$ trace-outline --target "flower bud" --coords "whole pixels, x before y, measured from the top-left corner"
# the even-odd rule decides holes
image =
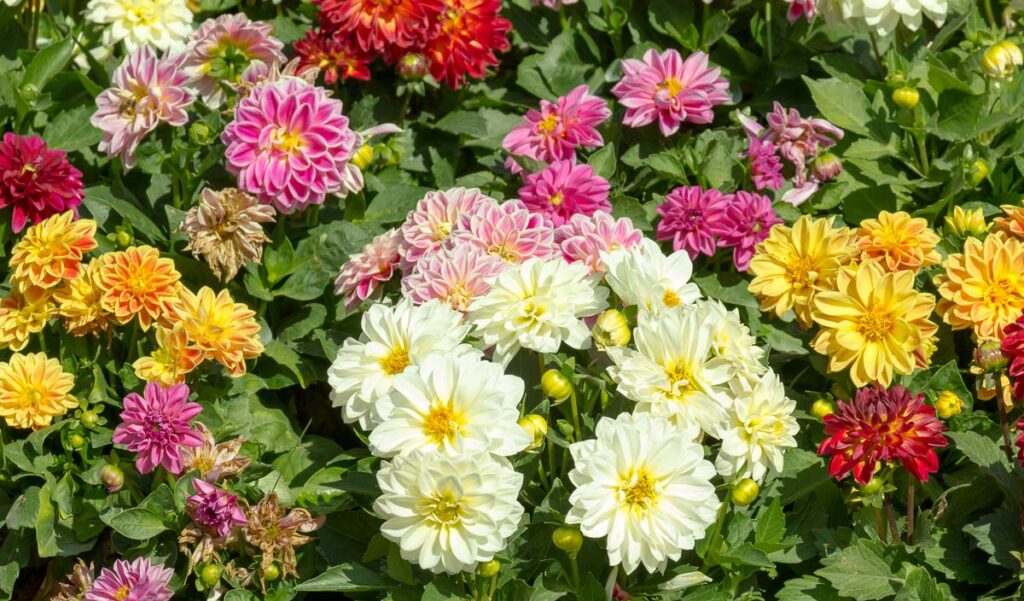
[[[830,401],[821,397],[812,404],[811,412],[817,419],[822,420],[825,416],[833,414],[835,411],[835,405]]]
[[[583,538],[581,534],[577,529],[566,527],[559,527],[552,533],[552,541],[555,546],[566,553],[571,557],[575,557],[581,547],[583,542]]]
[[[935,403],[935,409],[941,419],[948,419],[959,414],[963,409],[963,400],[953,392],[945,389],[939,396]]]
[[[759,485],[753,479],[745,478],[737,483],[732,489],[731,496],[733,503],[739,506],[747,506],[755,501],[759,493]]]
[[[280,570],[276,563],[271,563],[270,565],[262,569],[262,575],[264,580],[268,582],[272,582],[277,580],[280,576]]]
[[[117,465],[107,464],[101,469],[100,476],[101,483],[106,487],[108,493],[116,493],[124,486],[124,473]]]
[[[542,374],[541,383],[541,387],[544,394],[557,404],[567,399],[572,394],[572,385],[566,376],[556,369],[549,369]]]
[[[892,99],[895,104],[901,108],[912,109],[916,107],[920,100],[920,93],[916,88],[910,87],[900,87],[893,91],[892,95]]]
[[[201,122],[195,122],[189,127],[188,134],[189,140],[195,144],[202,146],[208,145],[214,141],[214,137],[213,132],[209,126]]]
[[[30,83],[26,83],[19,88],[20,95],[29,105],[33,105],[38,98],[40,93],[38,86]]]
[[[989,175],[990,171],[988,165],[984,160],[978,159],[970,167],[967,174],[967,180],[971,187],[976,186],[982,182]]]
[[[222,572],[221,566],[214,564],[208,564],[203,566],[200,572],[200,578],[203,584],[211,587],[216,585],[220,580]]]
[[[372,162],[375,155],[373,146],[369,144],[363,144],[357,151],[351,160],[352,164],[362,171],[366,169]]]
[[[987,232],[990,225],[986,223],[983,211],[981,208],[966,210],[959,206],[954,206],[952,215],[945,216],[945,222],[947,231],[962,237],[973,236],[979,236]]]
[[[812,164],[812,170],[816,179],[823,182],[830,180],[838,175],[843,171],[842,162],[834,153],[826,152],[815,159]]]
[[[99,416],[97,412],[93,410],[88,410],[90,411],[86,411],[81,415],[80,420],[82,424],[85,428],[92,429],[98,424],[99,420]]]
[[[1002,372],[1007,367],[1008,361],[1007,357],[1002,353],[999,340],[990,339],[981,342],[974,352],[974,363],[980,369],[982,373],[995,373]]]
[[[994,78],[1007,78],[1013,75],[1016,68],[1024,63],[1024,56],[1018,46],[1009,40],[1002,40],[988,48],[981,57],[981,66],[987,75]]]
[[[399,76],[408,81],[417,81],[423,79],[427,73],[428,67],[427,59],[422,54],[414,53],[408,53],[401,57],[398,63],[397,69]]]
[[[532,437],[532,441],[526,449],[528,451],[534,450],[538,448],[543,444],[547,431],[548,427],[546,419],[542,416],[537,414],[528,414],[521,418],[517,423]]]
[[[632,337],[628,321],[620,311],[613,309],[609,309],[600,314],[592,330],[593,337],[598,348],[602,350],[611,347],[619,347],[627,345]]]
[[[79,449],[85,446],[88,442],[86,438],[80,434],[74,433],[69,436],[68,440],[70,445],[72,449]]]
[[[133,236],[129,233],[123,229],[119,229],[115,236],[115,242],[118,248],[122,250],[127,248],[132,245],[133,241]]]
[[[859,486],[860,493],[865,496],[870,496],[875,495],[882,491],[884,485],[884,481],[876,476],[871,478],[868,482]]]
[[[496,560],[493,560],[480,564],[477,569],[477,574],[485,578],[491,578],[495,576],[499,573],[501,566],[500,562]]]

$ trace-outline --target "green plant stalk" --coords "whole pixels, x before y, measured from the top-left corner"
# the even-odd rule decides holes
[[[990,27],[994,28],[998,28],[998,26],[995,18],[991,0],[984,0],[984,5],[985,9],[986,19]]]
[[[538,460],[538,477],[542,485],[546,490],[550,491],[552,487],[551,483],[547,476],[545,471],[543,458]]]
[[[930,169],[925,137],[925,133],[915,133],[914,137],[917,143],[921,171],[923,176],[927,177]]]
[[[570,401],[574,427],[574,437],[573,435],[574,442],[580,440],[582,435],[582,431],[578,408],[576,388],[574,385],[571,390]]]
[[[580,587],[580,573],[576,556],[575,554],[570,556],[570,566],[571,570],[572,584],[577,595],[579,595]]]
[[[916,488],[914,479],[911,475],[908,479],[907,502],[907,535],[906,540],[908,545],[913,543],[915,512],[915,490]]]
[[[772,2],[769,1],[765,3],[766,40],[766,49],[767,59],[770,64],[773,60],[773,47],[772,24]]]

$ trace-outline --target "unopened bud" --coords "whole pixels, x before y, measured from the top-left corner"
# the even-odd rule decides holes
[[[101,481],[109,493],[114,493],[119,491],[124,485],[124,473],[117,465],[108,464],[101,469],[100,476]]]
[[[118,248],[123,250],[127,248],[132,245],[133,241],[133,235],[122,229],[118,230],[115,236],[115,242]]]
[[[963,400],[953,392],[945,389],[939,396],[935,403],[935,409],[940,418],[947,419],[959,414],[963,409]]]
[[[195,122],[189,127],[188,134],[189,140],[195,144],[202,146],[205,146],[213,142],[214,139],[213,132],[209,126],[201,122]]]
[[[880,478],[876,476],[871,478],[868,482],[859,486],[860,493],[865,496],[872,496],[877,494],[882,491],[885,482]]]
[[[500,561],[494,560],[479,564],[477,571],[478,575],[485,578],[491,578],[497,575],[500,571],[501,566]]]
[[[897,106],[908,109],[912,109],[916,107],[920,100],[920,93],[916,88],[910,87],[900,87],[893,91],[892,96],[892,100]]]
[[[1007,366],[1008,360],[1001,350],[999,341],[990,339],[981,342],[975,350],[974,355],[974,364],[984,373],[995,373],[1002,372]]]
[[[825,416],[833,414],[835,411],[835,404],[826,399],[822,398],[814,402],[811,409],[811,413],[819,420],[824,419]]]
[[[839,175],[843,170],[842,162],[834,153],[826,152],[815,159],[812,164],[812,170],[815,177],[818,181],[827,181]]]
[[[753,479],[747,478],[738,482],[732,489],[731,496],[733,503],[739,506],[747,506],[755,501],[759,493],[759,485]]]
[[[546,419],[542,416],[537,414],[528,414],[521,418],[517,423],[531,436],[532,441],[526,448],[527,451],[534,450],[541,446],[546,436],[548,427]]]
[[[613,309],[609,309],[600,314],[592,330],[593,337],[598,348],[603,350],[612,347],[621,347],[627,345],[631,338],[631,332],[628,321],[620,311]]]
[[[566,527],[559,527],[552,533],[552,541],[555,546],[566,553],[571,557],[575,557],[582,546],[583,540],[582,534],[577,529]]]
[[[568,378],[556,369],[549,369],[542,374],[541,383],[541,387],[544,394],[557,404],[567,399],[572,394],[572,385]]]
[[[989,175],[990,171],[988,165],[984,160],[978,159],[971,166],[968,170],[967,179],[971,187],[976,186],[982,182]]]
[[[988,48],[984,53],[981,59],[981,66],[987,75],[994,78],[1007,78],[1013,75],[1015,68],[1024,64],[1024,56],[1018,46],[1009,40],[1002,40]]]
[[[362,171],[366,169],[372,162],[375,155],[373,146],[369,144],[363,144],[357,151],[351,160],[352,164]]]
[[[414,53],[408,53],[399,60],[397,68],[398,74],[404,79],[408,81],[417,81],[422,79],[427,74],[428,66],[428,61],[422,54]]]

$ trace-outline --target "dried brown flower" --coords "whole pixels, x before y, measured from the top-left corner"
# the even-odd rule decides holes
[[[313,538],[305,535],[316,530],[322,526],[325,517],[313,517],[306,509],[294,508],[289,511],[279,505],[276,493],[271,493],[256,505],[247,510],[247,525],[242,527],[247,543],[259,548],[262,555],[261,562],[261,571],[266,569],[276,562],[279,566],[282,574],[297,576],[295,548],[310,542]]]
[[[203,258],[210,266],[215,275],[226,281],[232,279],[248,259],[259,264],[262,257],[263,245],[271,240],[263,230],[262,223],[274,222],[274,210],[272,206],[260,204],[256,197],[233,188],[228,188],[217,192],[207,189],[203,190],[201,203],[190,210],[181,224],[181,230],[188,234],[189,243],[186,249]]]

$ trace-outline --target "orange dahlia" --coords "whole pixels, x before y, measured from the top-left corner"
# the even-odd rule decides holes
[[[197,294],[182,287],[177,315],[192,345],[204,352],[206,357],[220,363],[234,376],[242,376],[246,371],[245,360],[257,357],[265,350],[259,339],[260,326],[255,319],[255,313],[244,304],[234,302],[226,289],[216,293],[208,287],[203,287]]]
[[[74,212],[68,211],[50,217],[28,228],[25,235],[13,248],[9,266],[13,269],[12,280],[23,290],[30,286],[42,288],[51,288],[78,275],[84,254],[96,248],[97,243],[95,239],[96,227],[95,221],[88,219],[75,220]]]
[[[1004,217],[998,217],[993,220],[993,231],[1000,232],[1019,238],[1024,238],[1024,207],[1006,204],[1000,206],[1004,213]]]
[[[1002,339],[1004,328],[1015,321],[1024,309],[1024,242],[1001,233],[990,234],[983,243],[974,237],[965,241],[964,252],[950,255],[944,263],[945,272],[934,279],[940,295],[938,310],[944,321],[955,330],[972,328],[978,338]]]
[[[70,374],[63,372],[60,362],[41,353],[27,354],[15,353],[8,362],[0,362],[0,414],[10,427],[39,429],[49,426],[54,418],[78,406],[77,399],[69,394],[74,386],[74,377]]]
[[[184,382],[185,375],[189,373],[204,360],[205,354],[203,350],[192,346],[182,323],[176,323],[172,329],[157,326],[156,335],[158,348],[149,355],[140,358],[132,364],[137,377],[148,382],[157,382],[166,388]]]
[[[439,29],[426,45],[424,52],[430,62],[429,67],[430,74],[439,82],[444,82],[454,89],[459,87],[466,76],[478,79],[485,78],[487,67],[499,64],[495,52],[506,52],[511,46],[506,36],[513,24],[500,16],[501,0],[445,0],[439,19]]]
[[[320,22],[330,32],[343,32],[354,37],[361,50],[379,53],[397,48],[407,48],[419,42],[424,33],[428,32],[443,4],[438,0],[315,0],[320,6]]]
[[[99,281],[103,291],[102,308],[112,314],[121,325],[127,323],[137,316],[144,331],[172,311],[178,300],[180,275],[171,259],[160,257],[156,249],[148,246],[128,247],[125,251],[106,254],[99,271]]]
[[[928,227],[928,222],[922,218],[913,218],[907,213],[902,211],[893,213],[881,211],[876,219],[864,219],[857,231],[857,245],[861,252],[861,259],[878,261],[887,271],[909,270],[914,271],[939,263],[941,257],[935,247],[940,240],[937,234]]]
[[[23,292],[16,289],[12,290],[10,295],[0,301],[0,348],[8,348],[14,351],[21,351],[28,343],[31,335],[41,332],[55,310],[47,290],[34,287],[30,287]]]
[[[63,286],[55,291],[53,297],[57,305],[58,315],[64,320],[67,331],[74,336],[81,336],[109,331],[112,321],[112,315],[103,308],[102,300],[104,295],[99,279],[100,267],[108,255],[105,255],[86,264],[77,277],[66,281]]]

